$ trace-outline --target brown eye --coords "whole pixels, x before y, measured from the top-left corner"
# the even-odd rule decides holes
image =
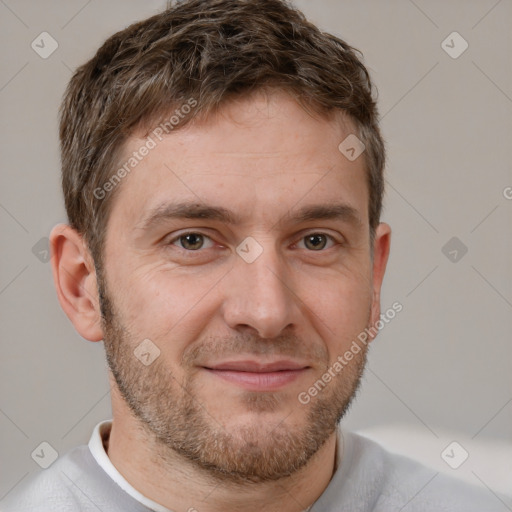
[[[327,243],[327,236],[323,234],[315,233],[316,234],[307,235],[304,239],[306,247],[311,250],[316,251],[324,249]]]
[[[181,247],[187,250],[194,251],[202,248],[205,240],[205,236],[199,233],[187,233],[182,235],[177,238],[175,242],[179,242]]]

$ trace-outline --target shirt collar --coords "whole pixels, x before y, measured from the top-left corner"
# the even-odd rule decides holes
[[[101,468],[106,472],[108,476],[124,490],[128,494],[146,507],[155,512],[173,512],[168,509],[146,497],[138,491],[130,484],[126,480],[115,467],[110,460],[104,448],[104,441],[109,437],[112,424],[112,420],[109,420],[98,423],[94,429],[88,444],[89,449],[92,455]]]
[[[88,444],[89,450],[96,461],[112,480],[116,483],[128,494],[146,507],[155,512],[172,512],[172,511],[153,501],[142,494],[127,482],[111,462],[105,450],[104,443],[109,437],[112,424],[112,420],[107,420],[97,424],[94,429]],[[351,453],[348,453],[346,439],[347,433],[338,428],[337,433],[335,466],[335,470],[332,478],[323,494],[319,498],[320,502],[330,498],[334,490],[334,479],[339,483],[341,474],[346,474],[349,468],[350,464]]]

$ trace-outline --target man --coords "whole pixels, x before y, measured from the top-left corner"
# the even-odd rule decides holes
[[[110,372],[113,420],[98,424],[88,445],[75,448],[39,475],[3,507],[9,511],[263,511],[488,511],[504,509],[492,494],[441,476],[409,460],[386,453],[377,444],[337,427],[358,388],[369,344],[381,319],[380,292],[390,247],[390,226],[380,222],[385,155],[369,75],[351,46],[308,23],[300,13],[280,0],[189,0],[113,35],[72,78],[62,104],[60,128],[64,195],[70,225],[57,225],[51,233],[54,279],[60,303],[81,337],[104,342]]]

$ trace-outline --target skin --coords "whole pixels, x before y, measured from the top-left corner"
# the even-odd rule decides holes
[[[364,350],[308,404],[300,403],[297,396],[311,387],[364,329],[379,320],[381,287],[389,252],[391,229],[385,222],[378,225],[371,255],[368,216],[368,194],[363,156],[349,162],[337,147],[355,128],[345,116],[329,119],[311,117],[286,94],[276,91],[232,101],[205,121],[190,124],[164,137],[123,181],[114,202],[106,236],[103,281],[98,281],[91,256],[81,236],[67,225],[57,225],[51,233],[54,278],[60,303],[80,335],[90,341],[104,340],[110,367],[113,424],[107,448],[109,458],[129,483],[147,497],[175,511],[301,511],[313,504],[326,488],[335,470],[336,425],[354,395],[367,356]],[[250,361],[263,365],[287,359],[300,367],[290,381],[273,389],[248,388],[208,370],[228,361]],[[169,219],[146,228],[144,222],[154,207],[178,200],[227,208],[241,219],[232,225],[215,219]],[[358,219],[315,219],[298,221],[291,218],[301,207],[336,203],[350,206]],[[134,355],[134,349],[147,338],[161,353],[149,366],[142,364]],[[247,236],[256,240],[263,252],[250,264],[235,251]],[[132,135],[125,148],[126,157],[139,148],[145,140]],[[178,238],[186,233],[199,233],[206,238]],[[102,288],[107,300],[100,304],[98,286]],[[312,245],[306,235],[321,234]],[[194,447],[202,460],[192,460]]]

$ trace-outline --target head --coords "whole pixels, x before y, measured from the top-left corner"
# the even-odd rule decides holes
[[[389,250],[390,227],[380,222],[385,155],[370,78],[356,51],[340,39],[320,31],[291,6],[280,0],[192,0],[181,2],[162,13],[131,26],[109,38],[92,59],[76,71],[65,94],[61,112],[62,180],[69,225],[55,228],[52,237],[54,275],[61,304],[79,332],[86,340],[103,340],[115,390],[125,406],[117,412],[131,415],[154,443],[163,464],[175,453],[221,479],[262,481],[280,478],[301,469],[330,437],[354,395],[366,361],[367,343],[362,344],[352,360],[307,404],[297,398],[329,371],[362,331],[379,319],[381,286]],[[355,160],[338,148],[350,136],[364,151]]]

